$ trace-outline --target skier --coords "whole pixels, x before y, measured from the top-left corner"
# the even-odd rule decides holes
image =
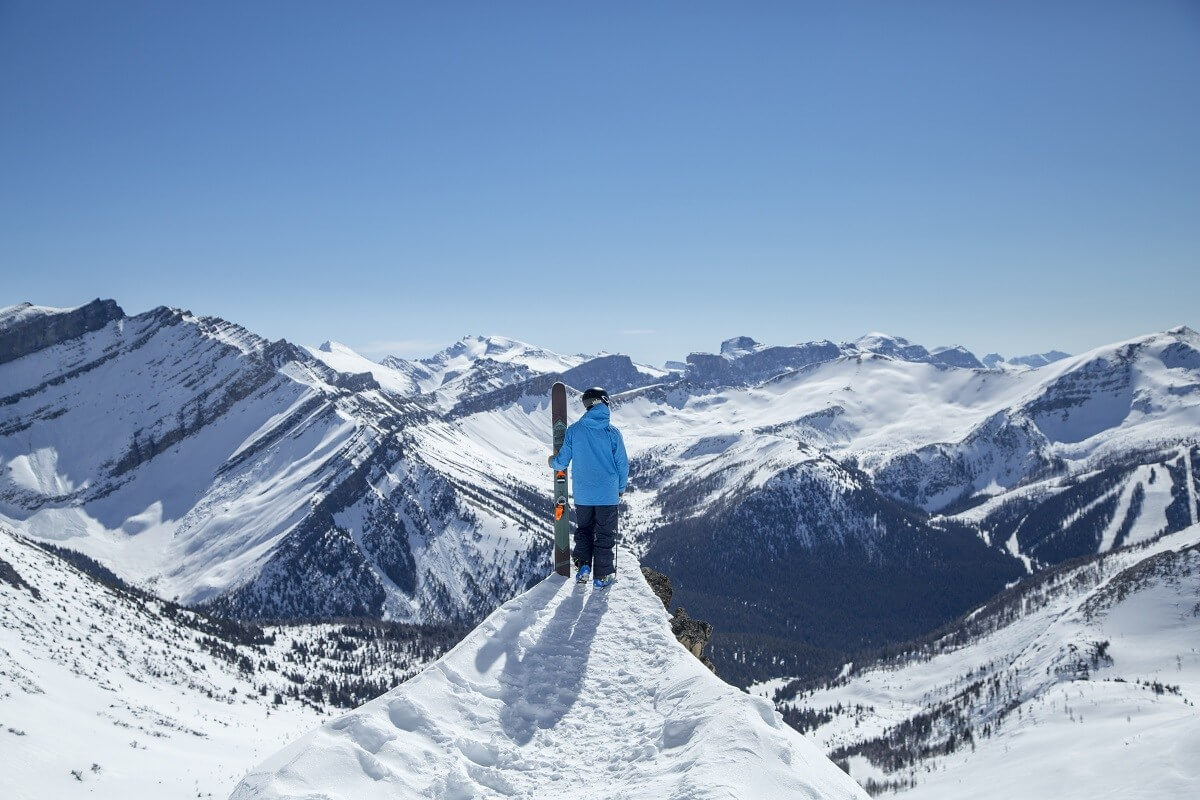
[[[582,400],[586,410],[585,415],[567,428],[565,438],[557,456],[551,455],[548,460],[550,467],[556,471],[565,469],[574,462],[574,494],[577,525],[572,560],[577,569],[577,582],[583,584],[592,577],[594,588],[607,588],[616,580],[614,550],[618,524],[618,504],[626,488],[628,477],[628,458],[621,433],[610,423],[610,397],[603,388],[595,387],[584,392]]]

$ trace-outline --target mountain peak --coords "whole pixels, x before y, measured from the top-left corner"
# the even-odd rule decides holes
[[[74,308],[60,308],[34,305],[26,302],[0,309],[0,363],[5,363],[37,351],[102,328],[110,323],[125,318],[124,311],[112,300],[102,300],[98,298],[88,303]]]
[[[721,355],[730,357],[734,357],[751,352],[760,347],[760,344],[752,338],[747,336],[738,336],[726,340],[721,343],[720,350]]]
[[[865,346],[869,347],[883,345],[888,343],[892,343],[904,347],[908,347],[911,343],[906,338],[878,331],[872,331],[856,339],[853,343],[861,347]]]
[[[420,359],[424,364],[464,357],[475,359],[527,352],[539,353],[544,351],[539,347],[511,338],[492,335],[465,335],[452,345],[426,358]]]

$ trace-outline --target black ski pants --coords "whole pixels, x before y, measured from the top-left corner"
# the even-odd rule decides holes
[[[618,505],[595,506],[585,505],[575,505],[576,519],[575,543],[572,556],[577,564],[590,564],[594,578],[602,578],[615,572],[614,550],[618,524]]]

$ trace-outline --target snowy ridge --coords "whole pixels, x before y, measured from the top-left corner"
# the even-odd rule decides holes
[[[492,515],[478,515],[445,478],[428,468],[419,453],[403,451],[409,432],[429,419],[429,410],[387,390],[373,376],[343,373],[287,342],[269,342],[230,322],[163,308],[87,330],[0,366],[0,519],[34,537],[61,542],[101,560],[123,578],[171,599],[219,603],[223,612],[248,617],[376,616],[415,622],[478,617],[527,581],[535,537]],[[486,537],[490,573],[462,580],[459,565],[481,559],[475,545]]]
[[[410,361],[392,356],[382,360],[384,365],[412,376],[420,392],[427,395],[440,407],[447,410],[468,395],[480,394],[517,383],[538,375],[563,372],[588,360],[588,356],[564,356],[524,342],[499,336],[467,336],[451,346],[429,357]]]
[[[14,326],[39,317],[65,313],[71,309],[43,306],[38,306],[27,302],[0,308],[0,332]]]
[[[338,342],[326,341],[316,348],[306,347],[307,352],[338,372],[350,374],[370,374],[379,384],[381,388],[401,396],[410,396],[420,393],[420,384],[410,372],[391,366],[373,361],[359,354],[349,347]]]
[[[554,575],[500,608],[452,651],[416,677],[362,707],[302,737],[252,771],[233,793],[232,800],[263,798],[549,798],[575,795],[599,798],[866,798],[865,794],[806,740],[787,727],[767,701],[743,694],[717,679],[672,638],[662,604],[624,553],[621,580],[608,591],[594,591]]]

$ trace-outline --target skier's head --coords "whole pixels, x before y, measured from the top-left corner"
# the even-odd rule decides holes
[[[600,387],[594,387],[587,390],[583,393],[582,399],[585,409],[589,410],[598,403],[602,403],[607,406],[610,404],[610,399],[606,390]]]

